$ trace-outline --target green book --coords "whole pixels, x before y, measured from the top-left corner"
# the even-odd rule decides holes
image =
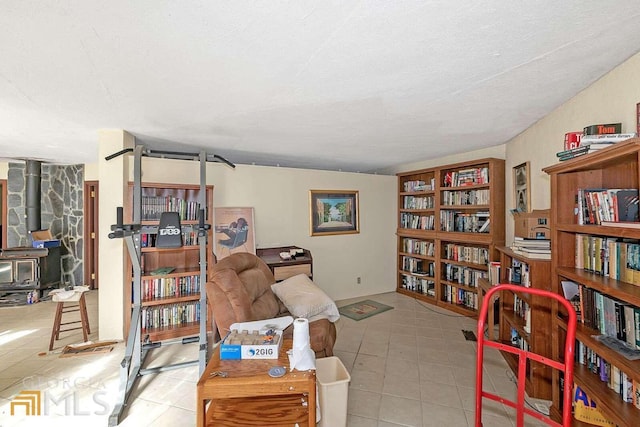
[[[151,275],[165,275],[169,274],[176,269],[173,267],[162,267],[151,271]]]

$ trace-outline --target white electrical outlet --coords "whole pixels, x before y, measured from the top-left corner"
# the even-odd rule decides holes
[[[356,284],[361,284],[361,277],[357,277],[356,282],[358,283]]]

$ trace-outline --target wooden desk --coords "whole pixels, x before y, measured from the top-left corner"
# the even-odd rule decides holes
[[[288,252],[292,249],[302,249],[295,246],[285,246],[283,247],[267,248],[257,249],[256,253],[269,267],[274,275],[276,281],[280,281],[299,274],[306,274],[309,278],[313,278],[312,270],[313,266],[313,260],[310,251],[305,249],[303,255],[299,255],[294,259],[286,260],[280,259],[279,252]]]
[[[316,427],[316,376],[314,370],[304,371],[288,371],[289,363],[286,350],[292,348],[292,339],[284,339],[278,359],[262,360],[219,360],[219,349],[216,350],[197,384],[197,426],[292,426],[296,424]],[[288,370],[283,377],[273,378],[268,375],[268,370],[274,366],[284,366]],[[226,378],[218,376],[211,377],[211,372],[220,371],[228,373]]]

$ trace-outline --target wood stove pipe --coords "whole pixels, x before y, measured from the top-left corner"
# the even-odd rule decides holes
[[[25,202],[26,218],[26,228],[27,232],[37,231],[41,229],[41,162],[34,160],[27,160],[25,170],[25,183],[26,187],[25,194],[26,204]]]

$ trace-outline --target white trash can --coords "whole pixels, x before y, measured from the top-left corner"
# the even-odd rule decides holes
[[[350,379],[350,374],[337,356],[322,358],[316,359],[316,376],[321,418],[317,426],[322,427],[346,427],[347,421],[348,390]]]

